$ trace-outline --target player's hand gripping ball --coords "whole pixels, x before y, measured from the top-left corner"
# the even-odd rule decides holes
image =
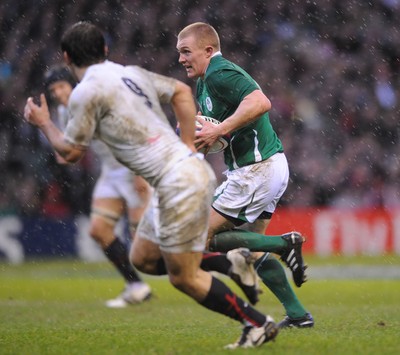
[[[227,137],[219,137],[217,141],[210,147],[199,149],[199,153],[200,152],[204,154],[209,154],[218,153],[222,151],[229,145]],[[200,115],[196,115],[196,118],[201,118],[208,122],[217,125],[221,123],[217,120],[211,117]],[[196,120],[196,130],[199,131],[202,129],[202,124]],[[177,126],[176,131],[176,132],[179,137],[180,134],[180,130]]]
[[[219,137],[217,140],[211,147],[203,148],[199,150],[201,153],[208,154],[218,153],[224,150],[228,145],[228,140],[224,137]],[[220,124],[220,122],[212,117],[200,115],[197,115],[196,118],[201,118],[206,121],[216,125]],[[202,124],[198,121],[196,119],[196,130],[201,130],[202,128]]]

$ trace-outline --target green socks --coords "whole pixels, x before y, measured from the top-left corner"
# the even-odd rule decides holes
[[[229,231],[219,233],[212,238],[209,247],[209,251],[229,252],[227,251],[242,247],[247,248],[251,251],[267,252],[266,254],[256,261],[254,265],[256,272],[263,282],[279,300],[285,308],[287,316],[294,319],[303,317],[307,312],[298,299],[289,283],[284,269],[280,261],[268,252],[280,254],[287,244],[285,240],[279,236],[268,236],[243,230],[236,229]]]
[[[267,253],[255,262],[254,267],[258,275],[264,283],[279,300],[285,308],[287,316],[294,319],[302,317],[307,313],[306,309],[302,305],[293,291],[293,290],[287,279],[285,271],[282,265],[273,255]]]
[[[286,241],[279,236],[268,236],[243,230],[236,229],[216,234],[212,239],[209,246],[209,251],[229,252],[227,251],[242,247],[248,248],[251,251],[257,251],[272,252],[280,254],[283,248],[287,245]]]

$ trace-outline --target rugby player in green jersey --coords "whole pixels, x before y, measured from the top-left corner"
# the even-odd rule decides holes
[[[179,56],[179,62],[185,67],[188,77],[197,80],[196,97],[201,115],[212,117],[222,123],[214,125],[199,118],[203,127],[197,134],[196,142],[198,149],[210,147],[220,137],[229,138],[229,145],[224,151],[224,159],[228,168],[226,180],[216,189],[211,211],[208,238],[208,250],[235,253],[239,256],[244,256],[243,248],[247,248],[254,253],[249,253],[249,258],[255,258],[254,268],[264,283],[276,296],[284,306],[287,314],[284,320],[280,323],[280,327],[311,327],[315,324],[312,315],[305,309],[296,296],[286,277],[284,268],[272,253],[278,254],[292,272],[295,283],[299,288],[306,279],[304,263],[301,250],[304,239],[299,232],[292,232],[277,236],[268,236],[264,235],[279,200],[286,189],[289,177],[289,170],[283,147],[270,122],[268,112],[271,107],[271,102],[264,94],[254,79],[240,67],[224,58],[221,53],[219,36],[215,29],[208,24],[199,22],[186,27],[178,34],[177,45]]]

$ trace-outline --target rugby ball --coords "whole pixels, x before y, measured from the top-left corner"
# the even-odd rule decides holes
[[[203,148],[199,150],[202,154],[206,152],[209,154],[218,153],[224,150],[228,145],[228,140],[224,137],[219,137],[217,141],[210,147],[209,147],[207,152],[207,148]],[[217,120],[211,117],[201,115],[197,115],[196,118],[196,130],[200,130],[202,129],[202,125],[198,120],[197,122],[197,118],[201,118],[206,121],[216,125],[220,124],[221,123]]]

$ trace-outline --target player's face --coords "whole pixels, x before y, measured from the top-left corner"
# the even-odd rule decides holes
[[[57,81],[49,85],[49,91],[53,99],[54,99],[60,104],[64,106],[67,106],[69,98],[73,88],[72,87],[70,83],[66,81]]]
[[[207,68],[211,57],[209,49],[211,47],[199,47],[194,36],[188,36],[183,38],[178,38],[177,47],[179,54],[179,63],[185,67],[188,77],[195,79],[199,77],[203,78],[205,74]]]

